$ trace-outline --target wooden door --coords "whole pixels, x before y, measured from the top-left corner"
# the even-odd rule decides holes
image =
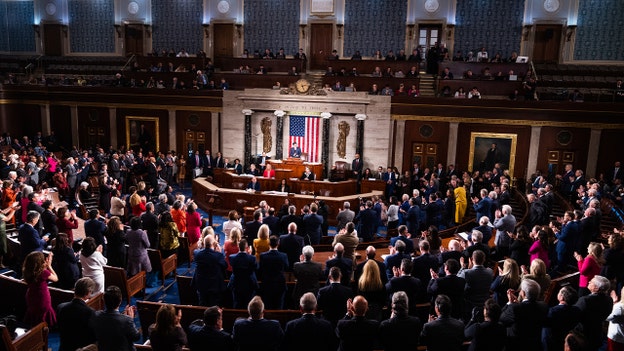
[[[213,29],[214,55],[216,57],[233,57],[233,44],[234,40],[233,35],[233,24],[215,24]]]
[[[310,32],[310,54],[311,58],[310,65],[310,69],[326,69],[326,59],[331,53],[333,49],[333,24],[312,24]]]
[[[419,25],[418,36],[418,45],[425,49],[421,51],[422,58],[425,59],[426,52],[432,47],[434,46],[436,42],[441,43],[442,41],[442,24],[425,24],[423,25]]]
[[[187,130],[185,133],[184,144],[184,148],[186,155],[187,159],[193,155],[195,150],[198,150],[200,155],[203,155],[207,147],[206,142],[206,133],[202,131]]]
[[[560,49],[562,34],[562,26],[555,24],[547,24],[543,25],[536,25],[534,46],[533,50],[532,61],[535,63],[558,63],[560,54]]]
[[[63,56],[63,25],[59,24],[43,24],[43,32],[44,46],[43,50],[45,55],[52,56]]]
[[[432,171],[437,167],[438,161],[438,156],[437,152],[438,148],[438,143],[430,143],[414,142],[412,145],[412,158],[411,163],[406,169],[411,169],[414,163],[418,163],[421,170],[428,168]]]
[[[139,56],[144,56],[143,42],[144,30],[142,24],[127,24],[125,27],[125,50],[126,56],[130,56],[133,54]]]

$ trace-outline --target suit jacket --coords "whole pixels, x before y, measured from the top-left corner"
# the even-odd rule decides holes
[[[357,215],[355,219],[358,225],[357,229],[358,233],[358,237],[362,238],[363,241],[366,242],[372,241],[377,232],[377,228],[379,224],[379,217],[376,212],[372,209],[367,209],[360,211]]]
[[[286,288],[286,283],[284,273],[288,268],[288,258],[286,254],[278,251],[279,250],[270,250],[261,254],[260,253],[259,268],[259,274],[262,285],[263,295],[275,291],[283,292]]]
[[[445,316],[425,324],[421,333],[420,345],[426,345],[428,351],[460,351],[461,349],[464,337],[464,324],[462,321]]]
[[[346,307],[346,303],[349,298],[355,297],[351,288],[340,283],[331,283],[319,289],[317,296],[318,309],[323,311],[323,317],[329,321],[335,326],[338,322],[345,314],[347,312]]]
[[[98,350],[107,351],[107,350],[126,351],[130,351],[134,350],[134,341],[137,341],[141,335],[140,331],[135,327],[133,319],[116,311],[109,311],[105,310],[96,312],[95,316],[90,319],[90,328],[95,331]]]
[[[419,338],[423,325],[418,317],[410,316],[400,317],[396,316],[386,320],[380,323],[379,333],[380,345],[386,351],[416,350],[419,344]]]
[[[261,189],[260,183],[258,182],[254,183],[250,181],[247,186],[246,189],[251,189],[255,191],[260,191]]]
[[[487,321],[482,323],[472,323],[467,326],[464,333],[466,338],[472,339],[468,351],[502,351],[505,346],[507,333],[505,327],[501,324]]]
[[[224,281],[227,264],[222,253],[213,250],[209,248],[196,251],[194,257],[196,268],[192,281],[192,286],[200,292],[205,293],[221,293],[225,290],[226,286]]]
[[[511,244],[511,239],[507,233],[508,232],[514,232],[516,223],[515,217],[511,214],[502,217],[494,220],[493,225],[497,230],[496,234],[495,243],[496,247],[500,246],[505,248],[509,248]]]
[[[404,276],[395,277],[389,280],[386,284],[386,292],[388,293],[389,301],[389,307],[391,304],[392,295],[398,291],[404,291],[409,298],[410,312],[414,313],[417,304],[426,300],[425,291],[421,280],[415,277],[403,275]]]
[[[483,266],[475,266],[470,269],[464,269],[459,272],[458,276],[466,280],[464,299],[474,306],[483,306],[484,302],[490,297],[490,288],[493,278],[493,273],[491,269]]]
[[[253,240],[257,238],[258,232],[259,229],[262,224],[262,222],[257,221],[253,221],[245,224],[244,236],[246,237],[248,242],[252,244]]]
[[[291,147],[289,151],[289,156],[294,158],[298,158],[302,156],[301,155],[302,152],[300,147]]]
[[[290,321],[286,324],[284,336],[284,342],[282,346],[282,350],[319,351],[335,351],[337,346],[337,340],[333,325],[328,321],[317,317],[313,314],[305,314],[301,317]]]
[[[377,339],[379,323],[377,320],[366,319],[365,317],[354,317],[352,318],[346,318],[339,321],[336,328],[336,334],[340,340],[339,351],[359,351],[374,350],[377,343]]]
[[[418,205],[413,205],[415,206],[410,206],[410,207],[405,218],[409,233],[416,236],[420,233],[420,209]]]
[[[229,262],[232,268],[232,274],[230,278],[229,286],[234,290],[237,295],[239,293],[246,296],[247,292],[249,295],[258,288],[258,283],[255,272],[258,266],[254,255],[247,254],[246,252],[239,252],[229,256]]]
[[[93,330],[88,322],[95,315],[95,311],[91,308],[81,299],[75,298],[72,301],[60,304],[58,307],[57,320],[59,330],[60,342],[59,351],[72,351],[90,344],[95,343],[95,330]]]
[[[329,276],[330,269],[335,266],[341,270],[342,276],[341,283],[348,286],[351,280],[353,268],[353,262],[350,258],[342,257],[336,257],[325,262],[325,267],[324,276],[327,277]]]
[[[437,296],[442,294],[447,296],[451,299],[452,307],[451,316],[454,318],[462,318],[463,297],[466,283],[466,280],[456,275],[449,275],[435,279],[431,279],[427,288],[427,291],[433,302]]]
[[[438,270],[439,264],[439,259],[435,256],[428,253],[426,254],[422,254],[418,256],[413,259],[413,266],[412,275],[419,279],[422,282],[426,282],[431,278],[430,271],[431,268],[434,272]]]
[[[278,321],[265,319],[258,320],[248,319],[239,319],[235,321],[233,328],[232,335],[233,339],[238,346],[238,351],[277,351],[283,341],[284,333]]]
[[[295,287],[293,293],[293,298],[295,301],[299,301],[299,299],[304,293],[309,292],[317,293],[320,285],[319,282],[324,279],[324,277],[321,264],[313,261],[308,261],[304,262],[296,262],[293,267],[293,272],[296,279]]]
[[[295,262],[299,262],[299,258],[301,254],[301,251],[304,245],[304,238],[294,233],[288,233],[290,234],[280,235],[279,245],[278,249],[287,255],[288,265],[288,271],[292,271],[293,266]]]
[[[302,180],[315,180],[315,174],[313,172],[307,173],[304,172],[300,178]]]
[[[406,247],[404,252],[407,254],[412,254],[414,251],[414,244],[412,240],[411,239],[401,235],[397,235],[399,236],[393,237],[390,241],[390,246],[395,246],[396,242],[400,240],[404,242]]]
[[[303,217],[304,234],[304,240],[311,245],[318,245],[321,239],[322,233],[321,227],[323,223],[323,217],[319,215],[314,213],[310,213]]]
[[[362,159],[354,159],[352,162],[351,168],[353,172],[357,172],[357,177],[360,178],[361,178],[361,174],[363,169],[363,163]]]
[[[486,196],[486,197],[480,200],[480,201],[473,205],[474,209],[476,213],[476,217],[477,223],[483,215],[484,216],[485,216],[492,220],[491,215],[491,208],[492,202],[490,198]]]
[[[581,315],[581,311],[577,306],[560,304],[550,308],[548,312],[544,328],[542,332],[542,341],[543,345],[547,345],[549,351],[563,351],[564,340],[568,333],[575,328],[580,321]]]
[[[411,260],[411,256],[405,253],[402,253],[398,252],[395,254],[386,256],[384,263],[386,267],[386,274],[388,279],[390,279],[394,277],[393,268],[396,267],[400,267],[401,263],[402,260],[406,258]]]
[[[219,351],[234,351],[236,348],[233,340],[230,334],[224,331],[215,329],[209,326],[204,325],[203,320],[197,320],[189,325],[187,334],[188,342],[188,346],[191,351],[197,351],[204,350],[208,344],[212,350]]]
[[[25,223],[20,228],[18,234],[18,238],[21,245],[22,260],[30,253],[36,251],[42,251],[47,245],[46,241],[40,238],[39,233],[32,225]]]
[[[280,226],[282,233],[288,233],[288,225],[291,223],[295,223],[297,226],[297,233],[302,235],[304,231],[303,230],[303,225],[302,218],[301,216],[293,215],[285,215],[280,218]]]
[[[507,329],[508,343],[507,350],[537,350],[541,349],[541,331],[545,324],[548,308],[544,302],[538,301],[530,301],[526,300],[521,302],[508,304],[503,307],[502,313],[500,321]]]
[[[189,167],[192,169],[195,168],[200,168],[202,165],[202,156],[197,154],[193,154],[195,155],[190,156],[188,160]]]
[[[579,308],[581,312],[580,325],[588,343],[590,349],[596,349],[601,345],[603,340],[602,325],[611,312],[613,307],[613,303],[611,299],[608,295],[591,293],[592,294],[581,297],[574,306]]]

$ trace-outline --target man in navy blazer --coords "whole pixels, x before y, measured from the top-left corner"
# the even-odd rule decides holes
[[[348,300],[347,305],[347,314],[344,319],[340,320],[336,328],[336,333],[340,340],[339,351],[355,350],[368,351],[374,350],[378,341],[378,335],[379,321],[365,318],[368,307],[368,301],[362,296],[358,295],[353,300]]]
[[[258,266],[255,256],[250,254],[251,250],[250,250],[246,239],[242,239],[239,243],[239,252],[235,254],[230,255],[229,260],[232,270],[232,274],[229,281],[228,287],[232,290],[233,304],[233,308],[245,308],[258,289],[258,283],[255,272]]]
[[[409,204],[410,206],[405,217],[405,221],[407,225],[409,234],[416,236],[420,233],[420,206],[417,202],[416,198],[413,197],[409,199]]]
[[[377,232],[377,228],[379,224],[379,217],[376,212],[372,209],[373,205],[372,201],[368,200],[365,205],[365,208],[361,208],[354,221],[358,224],[357,228],[358,236],[365,242],[369,242],[373,240]]]
[[[488,217],[491,221],[492,212],[491,210],[492,200],[489,198],[487,189],[481,189],[480,192],[481,199],[474,197],[472,200],[474,209],[476,213],[476,217],[478,220],[484,216]]]
[[[465,279],[457,276],[460,266],[459,262],[455,259],[451,258],[444,262],[444,268],[445,276],[440,277],[435,272],[431,272],[431,279],[427,288],[427,292],[431,297],[433,302],[438,295],[446,295],[451,299],[452,305],[451,317],[459,319],[462,319],[463,305],[463,297],[466,281]]]
[[[581,310],[573,304],[577,301],[577,292],[569,285],[561,288],[557,296],[559,304],[550,308],[548,312],[544,328],[542,332],[542,344],[544,349],[549,350],[561,350],[564,344],[564,341],[569,331],[574,329],[580,321],[581,317]]]
[[[260,254],[259,265],[259,274],[261,282],[261,295],[268,309],[283,309],[285,292],[286,292],[286,283],[284,273],[288,268],[288,258],[287,254],[278,251],[279,239],[276,235],[271,235],[269,239],[270,250]]]
[[[405,253],[411,255],[414,251],[414,244],[410,237],[409,239],[407,236],[408,232],[407,226],[405,225],[400,225],[398,228],[398,235],[390,240],[390,246],[395,246],[396,242],[400,240],[404,242],[406,246]],[[414,233],[415,236],[418,233]]]
[[[215,242],[214,235],[207,235],[204,239],[204,249],[196,251],[194,257],[196,268],[191,284],[197,290],[198,296],[199,304],[203,306],[210,306],[219,305],[226,287],[224,280],[225,278],[225,271],[227,267],[223,254],[212,249]]]
[[[430,245],[427,240],[421,240],[419,244],[420,251],[420,255],[413,259],[413,265],[412,274],[422,282],[426,282],[430,277],[430,270],[437,271],[439,267],[439,258],[429,253]]]
[[[40,214],[36,211],[29,211],[27,215],[26,222],[20,228],[18,234],[18,238],[21,245],[22,261],[29,253],[36,251],[42,251],[47,246],[48,236],[41,238],[38,231],[35,228],[40,218]]]
[[[249,303],[248,308],[249,318],[245,319],[239,319],[235,321],[232,332],[233,341],[238,345],[238,351],[278,351],[283,340],[284,334],[279,322],[275,320],[270,320],[264,319],[264,304],[260,296],[255,296]]]
[[[339,267],[331,267],[329,275],[329,284],[319,289],[317,296],[319,309],[323,311],[323,317],[335,327],[340,319],[343,318],[346,312],[346,304],[348,300],[354,297],[352,289],[348,286],[341,284],[342,274]]]
[[[326,267],[324,273],[325,276],[329,276],[330,269],[333,267],[337,267],[340,268],[342,275],[341,283],[347,286],[350,284],[353,268],[353,261],[349,258],[343,257],[344,251],[344,247],[341,243],[337,243],[334,247],[334,256],[325,262]]]
[[[317,214],[318,210],[318,206],[313,202],[310,206],[310,213],[303,216],[304,235],[304,239],[306,244],[313,245],[319,245],[322,235],[322,231],[323,217]]]
[[[254,220],[252,222],[248,222],[245,224],[244,235],[248,241],[253,243],[253,240],[257,238],[259,228],[263,224],[262,221],[262,214],[260,210],[258,210],[254,212],[253,217]],[[253,254],[253,249],[252,252]]]
[[[288,226],[288,234],[281,235],[279,238],[279,251],[285,253],[287,256],[288,262],[288,266],[287,271],[292,271],[293,265],[298,262],[301,254],[301,251],[304,245],[304,240],[302,236],[297,235],[297,223],[291,222]]]
[[[575,216],[573,211],[566,211],[564,215],[564,224],[563,224],[560,232],[555,234],[557,241],[555,249],[557,256],[557,264],[554,271],[563,272],[567,271],[567,266],[573,263],[573,253],[580,235],[580,229],[578,224],[579,222],[574,221]]]
[[[452,307],[450,299],[445,295],[439,295],[436,299],[434,305],[436,317],[430,317],[429,322],[424,325],[421,333],[420,340],[420,345],[426,345],[428,351],[460,351],[464,338],[464,323],[460,320],[455,319],[450,316]]]
[[[469,319],[474,307],[482,308],[484,303],[490,296],[490,288],[493,278],[493,271],[489,268],[484,267],[485,259],[485,253],[479,249],[472,253],[472,268],[468,269],[468,266],[462,258],[461,262],[466,266],[458,272],[458,276],[465,279],[466,283],[464,291],[464,311],[463,315],[465,320]]]
[[[261,189],[260,183],[258,182],[256,177],[254,176],[253,176],[247,186],[246,190],[260,191]]]
[[[58,305],[57,321],[59,330],[60,342],[59,351],[74,351],[79,348],[95,343],[95,332],[87,322],[95,315],[95,311],[85,303],[91,296],[95,287],[95,283],[91,278],[85,277],[78,280],[74,287],[74,297],[72,301],[63,303]]]
[[[400,269],[395,269],[394,277],[387,282],[385,286],[388,294],[388,301],[391,302],[392,296],[395,292],[402,291],[407,294],[409,301],[409,307],[411,314],[415,313],[417,304],[426,300],[425,292],[421,280],[411,275],[412,271],[412,261],[409,259],[403,259],[401,263]]]
[[[316,317],[317,301],[313,293],[306,293],[301,297],[299,305],[303,316],[298,319],[292,320],[286,323],[283,350],[314,351],[332,351],[336,350],[337,344],[337,339],[332,325],[329,321]]]
[[[403,259],[411,259],[411,256],[405,253],[406,244],[402,241],[397,241],[394,247],[390,247],[390,253],[385,259],[384,263],[386,267],[386,275],[388,280],[395,276],[393,271],[394,267],[400,267],[401,263]]]
[[[547,305],[541,301],[537,301],[540,293],[540,287],[538,283],[530,279],[523,279],[520,285],[520,292],[517,298],[511,290],[507,292],[509,303],[503,307],[500,322],[507,327],[507,345],[506,350],[512,351],[519,350],[537,350],[541,349],[541,339],[542,329],[545,325],[548,309]]]

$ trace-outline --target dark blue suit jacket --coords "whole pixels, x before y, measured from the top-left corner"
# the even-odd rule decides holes
[[[396,292],[400,291],[404,291],[408,295],[410,307],[410,312],[415,312],[415,307],[418,303],[427,301],[426,300],[425,290],[422,283],[420,279],[412,276],[401,276],[390,279],[386,284],[386,291],[389,296],[389,306],[391,303],[392,295]]]
[[[323,311],[323,317],[331,322],[335,326],[340,319],[343,318],[346,312],[346,303],[349,298],[353,298],[354,296],[352,289],[348,286],[338,283],[332,283],[320,288],[317,295],[318,307],[319,310]]]
[[[222,293],[226,287],[224,280],[225,276],[225,271],[227,267],[223,254],[208,248],[196,251],[194,257],[196,268],[192,281],[192,286],[200,292],[205,293]]]
[[[335,351],[337,346],[338,341],[332,325],[329,321],[319,318],[312,314],[304,314],[301,318],[289,321],[286,325],[284,342],[282,346],[282,350],[315,351]]]
[[[384,261],[384,263],[386,267],[386,274],[388,278],[388,279],[392,279],[393,276],[394,278],[393,267],[400,267],[402,259],[406,258],[411,260],[411,256],[405,253],[397,253],[393,255],[388,255]]]
[[[287,255],[288,263],[288,271],[292,271],[292,268],[295,262],[299,262],[299,258],[301,254],[304,243],[304,238],[294,233],[289,234],[281,235],[279,241],[279,251],[283,252]]]
[[[251,189],[255,191],[260,191],[261,189],[259,181],[254,184],[254,183],[250,181],[247,186],[246,189]]]
[[[379,217],[376,212],[372,209],[366,209],[359,212],[355,219],[356,222],[358,222],[358,227],[357,229],[358,235],[364,242],[368,242],[373,240],[376,233],[379,222]]]
[[[408,232],[414,236],[418,236],[420,232],[420,209],[418,205],[415,205],[410,207],[408,211],[407,210],[406,223],[408,228]]]
[[[390,246],[395,246],[396,242],[400,240],[404,242],[406,246],[405,253],[410,254],[414,252],[414,244],[412,240],[411,239],[401,235],[395,237],[393,237],[390,242]]]
[[[339,268],[342,272],[342,276],[341,283],[348,286],[350,282],[353,269],[353,263],[351,259],[343,257],[336,257],[331,259],[326,262],[326,267],[324,273],[325,276],[328,276],[331,268],[335,266]]]
[[[284,273],[288,268],[288,258],[286,254],[275,250],[270,250],[261,254],[260,253],[259,268],[259,275],[262,282],[262,297],[267,299],[274,295],[282,295],[286,289],[286,285]]]
[[[74,298],[72,301],[60,304],[58,307],[57,319],[60,337],[60,344],[59,351],[73,351],[79,348],[86,346],[95,342],[95,332],[86,321],[88,321],[95,315],[95,311],[87,305],[83,300]]]
[[[476,221],[478,222],[482,216],[486,216],[492,220],[491,215],[491,208],[492,202],[490,198],[486,196],[486,197],[482,199],[477,203],[473,205],[474,209],[476,213]]]
[[[581,312],[578,307],[569,305],[563,305],[559,304],[550,308],[547,315],[545,327],[542,331],[542,344],[546,346],[547,344],[549,351],[563,351],[564,340],[569,331],[575,328],[580,321],[581,316]]]
[[[339,321],[335,332],[340,339],[340,344],[339,351],[356,350],[365,351],[370,350],[374,350],[377,343],[378,330],[379,324],[378,320],[367,319],[363,317],[353,317],[355,318],[344,319]]]
[[[229,260],[233,272],[230,278],[229,286],[234,289],[248,292],[251,291],[256,290],[258,284],[255,272],[258,266],[255,256],[242,252],[230,255]]]
[[[39,233],[34,227],[29,224],[23,224],[20,228],[18,234],[18,238],[21,245],[22,259],[23,259],[30,253],[36,251],[42,251],[46,246],[46,241],[40,238]]]
[[[233,328],[232,335],[235,342],[238,346],[238,351],[277,351],[283,340],[284,334],[279,322],[275,320],[259,319],[260,320],[246,319],[240,319],[235,321]]]
[[[321,227],[323,223],[323,217],[317,214],[311,213],[303,217],[304,233],[304,240],[311,245],[318,245],[320,242],[322,234]]]

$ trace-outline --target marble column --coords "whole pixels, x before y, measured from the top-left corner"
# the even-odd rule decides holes
[[[454,122],[449,123],[448,143],[447,166],[456,163],[457,144],[458,130],[458,123]]]
[[[280,110],[273,112],[276,117],[276,145],[275,160],[279,160],[283,159],[283,146],[284,124],[284,120],[285,112]]]
[[[168,109],[168,127],[169,131],[168,146],[168,150],[177,149],[176,140],[177,142],[176,135],[177,137],[176,128],[176,110],[174,109]],[[163,149],[162,146],[161,149]]]
[[[244,159],[242,163],[243,165],[247,165],[250,161],[251,157],[252,131],[251,118],[253,111],[245,108],[242,112],[245,116],[244,127]]]
[[[536,172],[540,146],[541,128],[540,126],[531,126],[531,134],[529,146],[529,154],[526,172],[526,179]],[[520,176],[525,176],[518,173],[519,170],[515,170],[514,178],[518,178]]]
[[[599,153],[600,146],[601,130],[599,129],[592,129],[590,134],[590,138],[588,147],[587,164],[586,172],[585,177],[587,179],[592,178],[596,176],[597,166],[598,161],[597,157]]]
[[[113,107],[109,107],[109,132],[111,140],[111,144],[114,148],[119,149],[119,143],[117,125],[117,108]]]
[[[50,134],[51,128],[50,108],[50,104],[44,104],[40,106],[41,115],[42,135],[46,136]],[[7,129],[2,129],[5,130]]]
[[[323,179],[329,178],[329,167],[330,169],[329,160],[330,128],[330,119],[332,114],[328,112],[321,113],[321,118],[323,119],[322,136],[322,142],[321,161],[323,165]]]
[[[364,142],[364,131],[365,123],[364,123],[368,115],[364,114],[357,114],[356,113],[355,118],[357,120],[356,143],[356,153],[360,154],[360,159],[364,160],[363,150]]]
[[[72,138],[72,145],[80,145],[79,140],[78,119],[78,109],[77,105],[72,105],[70,108],[70,127]]]

